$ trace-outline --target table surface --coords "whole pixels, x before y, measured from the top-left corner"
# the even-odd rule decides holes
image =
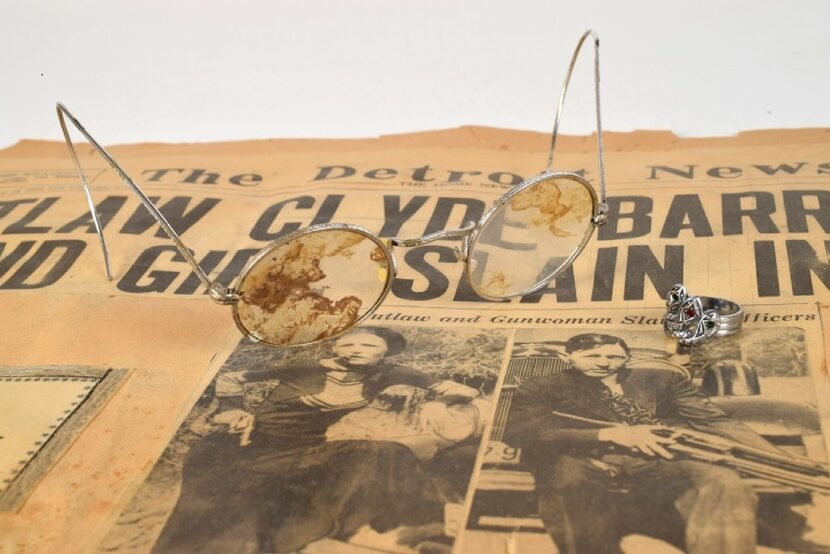
[[[830,127],[827,91],[830,75],[828,2],[706,1],[683,3],[650,1],[565,3],[560,1],[490,2],[456,1],[384,2],[380,0],[201,3],[174,1],[111,2],[79,0],[63,3],[0,0],[3,17],[0,21],[0,148],[24,138],[60,139],[53,106],[58,99],[66,103],[102,143],[191,142],[282,137],[362,137],[473,124],[549,132],[561,84],[574,46],[583,29],[594,28],[601,36],[603,122],[606,130],[670,129],[682,136],[729,135],[752,128]],[[591,132],[594,124],[590,57],[585,57],[577,68],[561,130],[570,134]]]

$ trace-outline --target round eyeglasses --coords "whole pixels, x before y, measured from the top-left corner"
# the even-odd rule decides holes
[[[398,270],[393,248],[418,246],[439,240],[462,238],[457,258],[465,264],[465,276],[473,290],[483,298],[496,301],[524,295],[540,290],[572,264],[583,250],[596,227],[606,221],[605,185],[599,89],[599,37],[589,30],[579,40],[572,57],[558,103],[546,170],[516,185],[494,203],[478,222],[469,222],[463,227],[414,238],[381,238],[368,230],[353,224],[325,224],[306,227],[270,243],[251,258],[228,287],[211,280],[158,208],[62,103],[57,104],[58,119],[86,197],[104,255],[107,277],[112,279],[107,247],[89,185],[66,124],[67,118],[149,210],[190,265],[215,302],[231,305],[237,328],[250,339],[277,347],[301,346],[337,337],[369,317],[387,297]],[[595,44],[594,70],[599,176],[599,198],[590,183],[577,173],[551,171],[559,124],[572,72],[581,47],[590,36]]]

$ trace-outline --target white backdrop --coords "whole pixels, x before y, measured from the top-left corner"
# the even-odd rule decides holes
[[[23,138],[58,139],[59,132],[52,106],[62,99],[103,143],[150,141],[204,141],[280,137],[355,137],[475,124],[550,131],[555,103],[573,46],[583,30],[593,27],[602,37],[603,118],[606,130],[671,129],[684,136],[728,135],[744,129],[830,125],[828,91],[830,80],[830,2],[733,1],[525,2],[321,0],[263,2],[99,1],[44,2],[0,0],[0,148]],[[581,64],[563,124],[564,133],[589,133],[593,124],[590,59]]]

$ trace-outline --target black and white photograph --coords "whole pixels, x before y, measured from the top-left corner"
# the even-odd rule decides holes
[[[449,552],[453,543],[452,520],[458,522],[482,435],[492,410],[491,398],[506,346],[507,332],[361,326],[334,340],[311,347],[279,351],[246,341],[241,342],[188,416],[160,460],[100,548],[104,550],[136,549],[157,552],[330,552],[334,551]]]
[[[608,553],[625,552],[753,553],[758,552],[830,552],[830,538],[822,523],[830,496],[825,444],[822,437],[808,355],[807,332],[802,327],[745,328],[740,335],[718,339],[693,348],[683,347],[657,332],[614,328],[581,332],[562,330],[518,330],[501,393],[464,540],[465,553],[493,549],[501,541],[512,543],[518,552]]]

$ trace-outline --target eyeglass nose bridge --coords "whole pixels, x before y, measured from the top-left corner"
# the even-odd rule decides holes
[[[462,243],[460,247],[456,247],[454,251],[457,261],[462,262],[466,262],[468,258],[472,234],[473,235],[479,227],[479,222],[467,222],[464,226],[458,229],[453,229],[438,231],[421,237],[413,238],[406,238],[396,237],[387,239],[390,246],[415,247],[441,240],[460,238],[462,239]]]

